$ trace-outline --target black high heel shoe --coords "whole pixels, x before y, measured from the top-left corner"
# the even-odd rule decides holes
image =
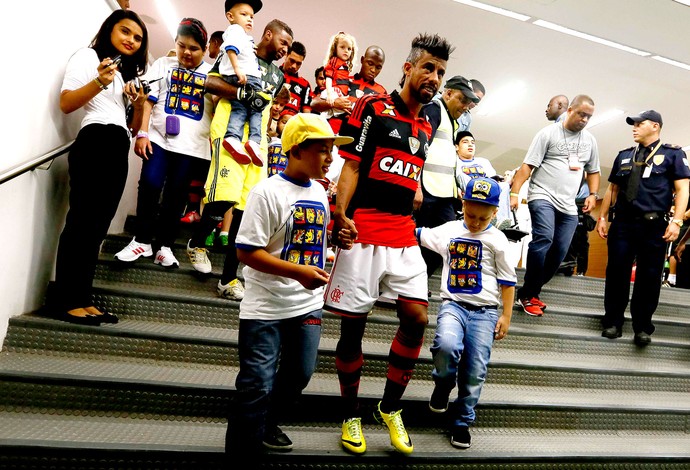
[[[94,326],[101,326],[101,321],[99,317],[95,315],[90,314],[84,315],[79,315],[69,313],[74,312],[81,310],[86,310],[81,308],[77,308],[68,311],[62,310],[56,312],[52,312],[49,316],[58,320],[76,324]]]
[[[84,309],[90,314],[98,318],[101,323],[106,323],[115,324],[119,322],[119,318],[116,315],[106,311],[102,311],[98,309],[94,306],[89,306]]]

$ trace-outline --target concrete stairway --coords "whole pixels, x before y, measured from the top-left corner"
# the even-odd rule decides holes
[[[462,451],[450,446],[443,421],[428,411],[427,402],[432,390],[430,352],[439,300],[436,293],[430,305],[430,322],[419,365],[405,396],[404,419],[416,448],[407,458],[393,453],[386,430],[371,419],[363,423],[369,449],[364,456],[350,456],[339,447],[338,390],[334,359],[339,320],[325,313],[318,368],[302,400],[284,427],[296,446],[291,453],[224,457],[225,418],[238,366],[237,353],[238,303],[217,298],[214,292],[224,257],[213,253],[214,273],[205,277],[195,272],[187,260],[182,239],[173,250],[183,266],[167,271],[145,258],[124,267],[113,261],[113,255],[131,238],[124,234],[106,239],[96,277],[96,304],[121,316],[120,324],[95,327],[72,325],[29,313],[12,319],[0,362],[0,468],[314,468],[468,468],[493,469],[506,468],[671,469],[690,468],[690,307],[690,291],[664,288],[655,319],[657,331],[649,348],[635,348],[628,323],[623,338],[611,341],[599,336],[603,301],[603,280],[583,277],[556,277],[545,289],[541,298],[550,305],[544,318],[533,318],[516,309],[509,336],[495,345],[470,449]],[[361,391],[365,406],[372,410],[382,393],[389,345],[398,323],[392,311],[377,307],[370,317],[364,345],[366,363]],[[439,280],[433,276],[429,288],[437,293]]]

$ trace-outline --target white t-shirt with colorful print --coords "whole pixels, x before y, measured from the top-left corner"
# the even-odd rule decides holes
[[[282,172],[273,177],[262,180],[250,191],[236,240],[236,248],[249,251],[263,248],[271,255],[291,263],[317,266],[323,269],[325,265],[327,229],[330,215],[328,200],[323,186],[312,181],[306,183],[292,180]],[[291,318],[319,309],[323,306],[323,287],[312,290],[306,289],[296,280],[267,273],[246,266],[242,269],[245,280],[245,294],[240,306],[240,319],[264,320],[275,320]]]

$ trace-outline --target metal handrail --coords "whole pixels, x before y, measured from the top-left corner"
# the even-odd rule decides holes
[[[70,149],[74,141],[70,142],[28,162],[24,163],[12,168],[4,173],[0,174],[0,185],[26,172],[31,171],[61,155],[67,153]]]

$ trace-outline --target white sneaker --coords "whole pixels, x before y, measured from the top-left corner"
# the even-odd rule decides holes
[[[211,273],[212,269],[212,265],[209,259],[207,254],[208,250],[204,248],[193,248],[189,246],[190,240],[187,245],[187,254],[192,265],[195,270],[202,273],[206,274]]]
[[[145,244],[137,242],[134,237],[131,242],[124,248],[120,251],[114,255],[115,259],[125,262],[132,262],[136,260],[141,256],[148,257],[153,254],[151,244]]]
[[[154,264],[159,264],[164,267],[179,267],[179,263],[178,261],[169,247],[162,246],[158,251],[154,260]]]
[[[241,282],[237,278],[232,281],[230,281],[227,285],[223,285],[220,279],[217,286],[217,292],[220,297],[230,300],[243,300],[245,290]]]

